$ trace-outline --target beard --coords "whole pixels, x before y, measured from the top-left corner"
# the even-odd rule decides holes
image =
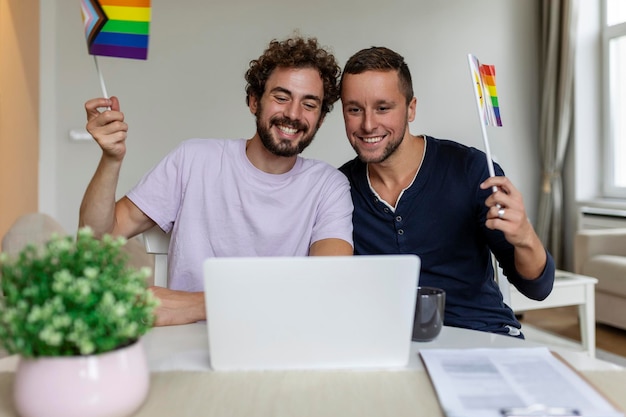
[[[284,157],[293,157],[303,152],[312,142],[319,127],[319,121],[314,128],[309,130],[304,124],[284,117],[272,117],[267,124],[263,123],[259,115],[262,115],[262,108],[260,102],[257,111],[256,120],[257,132],[265,148],[274,155]],[[270,130],[272,125],[284,125],[301,131],[303,135],[299,141],[295,142],[290,140],[275,138]]]
[[[380,163],[386,160],[396,151],[403,141],[406,129],[397,137],[392,139],[384,148],[382,153],[378,156],[369,156],[365,153],[361,152],[357,144],[359,139],[355,142],[350,142],[357,155],[362,162],[367,163]]]

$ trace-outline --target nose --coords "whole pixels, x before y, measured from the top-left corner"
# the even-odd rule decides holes
[[[301,104],[295,101],[291,101],[287,106],[285,109],[285,116],[292,120],[300,120],[302,113],[302,109]]]
[[[365,111],[363,114],[362,120],[361,127],[364,132],[370,132],[374,130],[376,126],[374,115],[371,111]]]

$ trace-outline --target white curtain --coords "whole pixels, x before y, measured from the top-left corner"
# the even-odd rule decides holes
[[[541,91],[539,136],[542,174],[542,184],[540,192],[537,232],[542,241],[554,257],[557,267],[562,264],[563,210],[563,199],[562,172],[565,155],[572,132],[574,60],[578,13],[578,0],[540,0],[541,29],[540,46],[540,85]]]

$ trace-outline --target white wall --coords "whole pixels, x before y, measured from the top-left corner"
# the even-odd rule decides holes
[[[403,0],[384,3],[368,0],[321,0],[306,3],[283,0],[252,1],[236,0],[153,0],[149,60],[141,61],[98,57],[109,94],[119,96],[129,126],[128,151],[118,189],[119,197],[133,186],[140,176],[183,139],[194,137],[252,137],[255,122],[245,105],[244,74],[249,61],[259,56],[271,38],[283,39],[297,30],[304,35],[317,37],[321,43],[332,47],[341,65],[357,50],[374,45],[388,46],[404,55],[413,73],[418,105],[413,131],[451,139],[483,149],[466,58],[467,52],[475,53],[483,62],[495,64],[504,128],[487,128],[493,154],[523,193],[531,220],[535,217],[539,176],[537,150],[538,110],[537,47],[537,13],[535,2],[514,0]],[[69,129],[83,129],[85,122],[83,103],[89,98],[101,95],[93,58],[87,53],[78,2],[74,0],[40,0],[42,9],[42,75],[40,209],[56,217],[69,232],[75,230],[82,195],[99,159],[100,151],[94,143],[69,141]],[[339,105],[328,118],[306,156],[322,159],[337,166],[354,155],[346,140]]]

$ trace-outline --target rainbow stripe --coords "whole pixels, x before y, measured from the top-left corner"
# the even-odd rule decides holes
[[[81,0],[82,13],[89,53],[93,55],[138,59],[147,59],[151,11],[150,0]]]
[[[485,105],[486,121],[488,125],[498,126],[502,126],[495,80],[495,66],[482,64],[479,66],[480,75],[485,92]]]

